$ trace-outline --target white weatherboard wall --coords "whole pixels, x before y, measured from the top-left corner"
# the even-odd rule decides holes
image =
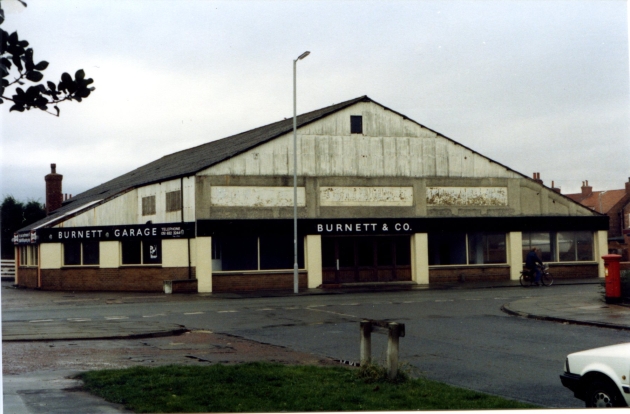
[[[466,177],[483,178],[487,177],[524,178],[518,174],[401,116],[372,103],[359,103],[298,129],[298,176],[417,177]],[[266,176],[291,175],[293,171],[293,158],[292,133],[289,133],[200,172],[199,175],[261,175]],[[350,134],[350,115],[363,115],[363,134]]]
[[[102,204],[92,208],[80,214],[61,223],[54,227],[79,227],[144,224],[149,220],[155,223],[171,223],[182,222],[181,210],[166,213],[166,192],[176,191],[180,189],[181,182],[179,178],[138,188],[124,193]],[[184,220],[188,222],[195,220],[194,200],[195,194],[195,182],[194,177],[183,178]],[[156,195],[156,214],[142,216],[142,197]]]

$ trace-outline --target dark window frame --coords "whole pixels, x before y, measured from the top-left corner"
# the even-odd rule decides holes
[[[67,242],[63,243],[63,266],[100,266],[100,241],[74,241],[72,242]],[[70,248],[74,249],[78,249],[78,251],[73,252],[75,256],[78,260],[72,262],[69,260]],[[90,247],[86,249],[86,245]],[[88,250],[87,255],[86,250]]]
[[[350,130],[351,134],[363,134],[363,127],[362,116],[360,115],[351,115],[350,118]]]
[[[142,197],[142,216],[153,215],[157,214],[156,213],[156,197],[157,196],[154,195],[150,196]]]
[[[160,266],[162,263],[162,248],[160,239],[146,239],[142,240],[125,240],[120,242],[121,260],[121,266]],[[155,251],[156,257],[152,258],[151,246],[157,246],[157,250]]]
[[[174,190],[176,191],[166,192],[165,197],[166,208],[166,212],[173,212],[180,211],[182,207],[182,194],[181,190]]]

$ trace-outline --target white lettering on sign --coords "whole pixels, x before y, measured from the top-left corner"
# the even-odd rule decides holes
[[[343,224],[339,223],[331,224],[333,223],[324,223],[322,224],[317,224],[316,229],[318,233],[349,233],[364,232],[368,233],[389,232],[388,224],[384,223],[383,224],[375,223],[357,223],[351,224],[347,223]],[[395,232],[408,232],[412,231],[412,226],[408,223],[395,223],[393,227]]]

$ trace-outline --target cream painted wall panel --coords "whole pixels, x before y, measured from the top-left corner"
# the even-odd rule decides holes
[[[213,206],[233,207],[288,207],[293,206],[294,191],[293,187],[261,187],[239,186],[213,186],[211,189],[210,199]],[[297,205],[301,207],[305,206],[305,187],[297,187]]]
[[[162,242],[162,267],[188,267],[188,239],[164,239]]]
[[[595,246],[595,259],[598,263],[598,275],[601,279],[605,277],[605,270],[604,261],[601,256],[608,254],[608,231],[606,230],[595,232],[595,238],[594,236]]]
[[[60,269],[62,266],[62,243],[42,243],[40,246],[40,253],[41,269]]]
[[[412,280],[418,284],[427,285],[429,284],[429,264],[428,259],[429,255],[428,242],[428,233],[417,233],[412,235],[411,240],[411,250],[412,276]]]
[[[305,257],[308,279],[308,288],[310,289],[319,287],[323,283],[322,262],[321,235],[307,235],[305,238],[305,247],[306,253]]]
[[[121,257],[120,242],[116,241],[101,241],[99,244],[99,268],[118,268],[121,263]]]
[[[212,261],[211,257],[212,245],[212,237],[198,237],[196,240],[196,277],[198,281],[198,293],[208,293],[212,292]]]
[[[522,232],[508,232],[507,243],[508,263],[510,266],[510,280],[519,280],[521,272],[523,268]]]
[[[462,177],[463,169],[463,157],[464,148],[462,147],[454,145],[448,148],[448,165],[449,167],[448,176],[453,177]]]

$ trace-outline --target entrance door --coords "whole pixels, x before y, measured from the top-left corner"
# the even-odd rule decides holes
[[[322,249],[323,283],[328,284],[378,282],[403,281],[411,281],[410,250],[410,236],[375,236],[373,237],[322,237]]]

